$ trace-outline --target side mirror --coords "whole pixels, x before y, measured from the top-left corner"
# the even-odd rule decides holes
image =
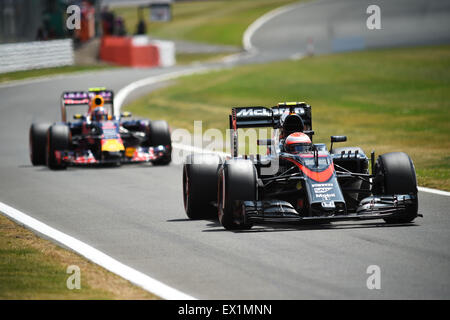
[[[343,142],[347,141],[347,137],[345,136],[331,136],[331,141],[332,143],[337,142]]]
[[[343,142],[347,141],[347,137],[345,136],[332,136],[330,137],[331,141],[330,152],[331,152],[333,145],[333,143],[338,142]]]
[[[86,118],[81,114],[74,114],[73,117],[73,119],[78,120],[82,120]]]
[[[128,118],[132,116],[132,113],[130,112],[123,112],[122,114],[121,112],[121,117],[126,118]]]

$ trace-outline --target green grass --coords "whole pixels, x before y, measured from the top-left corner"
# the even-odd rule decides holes
[[[96,299],[155,299],[155,296],[133,285],[129,282],[91,263],[74,253],[59,247],[48,241],[39,238],[31,232],[19,226],[0,214],[0,299]],[[80,268],[81,278],[81,289],[68,290],[66,283],[68,278],[71,274],[66,273],[68,265],[76,265]]]
[[[71,291],[66,288],[66,280],[67,276],[63,267],[59,267],[42,257],[37,250],[26,248],[13,248],[10,242],[6,242],[2,237],[0,244],[0,285],[0,297],[8,299],[42,297],[43,299],[50,298],[62,298],[67,299],[76,298],[79,293],[78,289]],[[90,294],[82,295],[86,298],[100,299],[98,298],[110,298],[112,297],[104,292],[93,291],[90,287],[83,285],[83,289]]]
[[[169,39],[187,40],[215,44],[219,44],[241,46],[243,33],[252,22],[265,13],[275,8],[296,1],[292,0],[230,0],[226,1],[209,1],[187,2],[173,3],[173,19],[169,22],[148,22],[149,13],[149,9],[145,9],[145,16],[147,23],[147,31],[151,36]],[[112,10],[118,15],[123,16],[127,30],[131,34],[135,32],[138,19],[137,7],[123,7]]]
[[[228,123],[228,115],[232,106],[260,105],[272,106],[281,101],[306,101],[313,106],[313,128],[316,132],[315,142],[329,142],[329,135],[348,135],[348,142],[340,144],[361,146],[368,154],[374,148],[378,154],[394,151],[403,151],[409,153],[415,164],[420,185],[450,190],[450,46],[446,46],[379,50],[312,57],[297,61],[290,61],[240,67],[224,71],[186,77],[179,79],[176,85],[159,90],[132,103],[127,109],[142,116],[167,119],[172,126],[192,130],[194,120],[203,120],[203,127],[225,129]]]
[[[62,74],[77,72],[92,71],[97,71],[110,68],[115,68],[115,66],[107,65],[80,65],[76,66],[68,66],[49,68],[31,70],[11,72],[7,73],[0,74],[0,83],[5,82],[17,80],[21,80],[25,79]]]

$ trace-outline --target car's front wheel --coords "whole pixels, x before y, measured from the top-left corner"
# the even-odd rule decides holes
[[[49,123],[33,123],[30,128],[29,133],[29,147],[30,157],[31,163],[35,166],[42,165],[46,165],[46,149],[47,131],[51,124]]]
[[[218,212],[219,220],[223,227],[228,230],[245,229],[250,229],[253,225],[246,220],[243,208],[243,201],[253,201],[257,200],[257,172],[255,167],[250,160],[229,160],[219,169],[218,190]]]
[[[217,154],[192,154],[187,157],[183,167],[183,199],[185,211],[187,215],[190,219],[217,219],[217,210],[215,206],[217,191],[217,171],[222,160]]]
[[[163,145],[167,150],[165,155],[157,160],[153,161],[153,164],[158,165],[167,165],[171,162],[172,158],[171,156],[172,150],[171,137],[170,128],[167,122],[163,120],[152,120],[149,125],[148,140],[152,146],[158,146]]]
[[[64,169],[67,167],[67,163],[63,162],[61,158],[57,157],[56,151],[61,151],[68,150],[70,143],[71,135],[70,130],[68,126],[63,124],[55,124],[50,126],[47,132],[46,157],[46,163],[49,168],[53,170]]]
[[[417,183],[415,169],[412,160],[406,153],[400,152],[392,152],[379,156],[375,165],[375,175],[373,193],[377,195],[400,195],[411,194],[417,197]],[[418,205],[416,200],[416,204],[412,206],[408,206],[402,215],[383,219],[388,223],[406,223],[411,222],[418,216]]]

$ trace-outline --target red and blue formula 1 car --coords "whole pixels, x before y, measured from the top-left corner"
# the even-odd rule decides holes
[[[113,103],[114,97],[113,91],[103,88],[92,88],[87,92],[79,91],[63,92],[61,99],[61,109],[62,121],[53,124],[47,123],[33,123],[30,128],[29,135],[30,157],[33,165],[46,165],[51,169],[64,169],[69,165],[121,164],[128,163],[150,162],[156,165],[166,165],[170,163],[172,151],[170,129],[166,121],[160,120],[124,120],[132,116],[128,111],[116,116]],[[71,108],[76,106],[87,108],[86,114],[73,114],[74,121],[67,121],[67,114]]]
[[[413,162],[407,154],[402,152],[393,152],[380,155],[376,161],[374,151],[369,159],[360,147],[333,148],[333,143],[346,141],[346,136],[332,136],[329,151],[324,143],[312,143],[313,135],[311,113],[311,107],[305,103],[282,103],[272,108],[258,107],[233,108],[229,119],[232,136],[232,155],[225,159],[217,154],[192,154],[187,157],[183,169],[183,197],[186,214],[191,219],[218,217],[222,225],[227,229],[248,229],[254,224],[280,222],[284,223],[301,222],[327,222],[345,220],[383,219],[389,223],[409,223],[418,216],[418,201],[416,176]],[[267,145],[268,155],[238,156],[237,133],[239,128],[262,128],[264,127],[275,129],[274,139],[258,140],[258,144]]]

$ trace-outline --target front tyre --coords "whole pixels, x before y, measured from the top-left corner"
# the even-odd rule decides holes
[[[44,165],[46,164],[46,149],[47,131],[51,124],[49,123],[33,123],[30,128],[29,133],[29,147],[30,159],[33,166]]]
[[[249,229],[253,226],[246,221],[243,205],[243,201],[257,201],[257,171],[253,164],[250,160],[227,160],[219,171],[218,188],[218,212],[219,220],[223,227],[228,230],[238,230]]]
[[[67,163],[63,162],[61,158],[57,156],[55,151],[63,151],[68,150],[70,145],[71,135],[70,130],[68,126],[63,124],[54,124],[48,129],[47,133],[46,156],[46,163],[49,168],[53,170],[64,169],[67,167]]]
[[[381,195],[394,195],[411,194],[417,196],[418,190],[415,169],[412,160],[406,153],[400,152],[392,152],[379,156],[375,165],[374,194]],[[402,215],[383,219],[388,223],[408,223],[413,221],[418,215],[418,202],[416,201],[415,205],[408,206]]]
[[[171,139],[170,128],[167,122],[163,120],[155,120],[150,122],[149,127],[148,138],[150,145],[154,146],[158,146],[163,145],[167,150],[165,155],[157,160],[153,161],[153,164],[158,165],[168,165],[172,159],[171,155],[172,151]]]
[[[222,159],[217,154],[192,154],[187,157],[183,167],[183,199],[186,215],[191,219],[217,219],[217,210],[214,204],[216,202],[217,192],[217,174],[219,166],[222,162]]]

